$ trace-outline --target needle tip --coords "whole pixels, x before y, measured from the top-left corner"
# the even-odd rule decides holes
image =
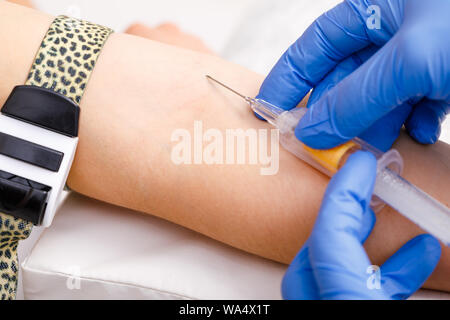
[[[238,92],[224,84],[223,83],[208,75],[206,75],[206,78],[216,83],[237,95],[244,99],[248,102],[252,101],[250,100],[252,99]]]

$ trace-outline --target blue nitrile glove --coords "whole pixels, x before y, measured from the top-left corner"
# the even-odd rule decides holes
[[[371,265],[362,244],[370,233],[375,223],[375,215],[369,207],[376,175],[376,160],[372,154],[360,151],[351,156],[343,168],[333,177],[327,190],[314,228],[310,237],[303,248],[291,264],[283,280],[282,291],[284,299],[404,299],[419,289],[435,268],[440,258],[441,250],[439,242],[431,235],[421,235],[408,242],[381,267],[380,282],[380,289],[376,289],[375,275],[368,273],[368,269]]]
[[[450,109],[450,41],[446,40],[450,31],[450,0],[349,0],[340,4],[317,19],[300,38],[282,57],[263,84],[258,97],[287,110],[294,108],[311,89],[315,88],[307,115],[301,121],[296,131],[297,137],[311,147],[321,149],[333,147],[356,136],[360,136],[382,150],[387,150],[396,139],[403,124],[411,136],[419,142],[426,144],[437,142],[440,132],[440,125]],[[380,26],[377,30],[374,6],[380,8]]]

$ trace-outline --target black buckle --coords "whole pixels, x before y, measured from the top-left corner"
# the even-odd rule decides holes
[[[41,225],[46,209],[48,195],[51,190],[51,188],[42,184],[2,171],[0,171],[0,211],[18,218],[20,218],[30,222],[36,225]]]
[[[1,112],[6,115],[59,133],[71,137],[77,137],[79,124],[80,108],[72,101],[66,97],[51,90],[34,86],[16,86],[13,90],[2,109]]]

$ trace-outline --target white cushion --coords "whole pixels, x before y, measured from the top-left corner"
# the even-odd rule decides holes
[[[89,199],[75,194],[70,194],[61,207],[51,228],[45,231],[22,266],[25,299],[280,299],[280,283],[286,266],[245,253],[163,220]]]

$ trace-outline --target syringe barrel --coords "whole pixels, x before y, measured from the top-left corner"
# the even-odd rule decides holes
[[[319,150],[313,149],[305,145],[296,138],[295,133],[295,128],[300,120],[306,112],[306,108],[297,108],[295,110],[281,114],[277,119],[276,125],[280,130],[280,143],[284,148],[326,175],[332,177],[345,163],[350,155],[360,150],[370,152],[378,159],[378,174],[381,174],[386,168],[393,174],[401,175],[403,168],[403,160],[400,154],[394,149],[384,153],[363,141],[357,138],[335,148],[327,150]],[[376,210],[380,210],[386,202],[380,199],[375,192],[371,205]]]
[[[391,207],[401,213],[420,227],[440,240],[448,247],[450,244],[450,214],[448,208],[398,175],[393,172],[388,168],[377,171],[377,177],[374,189],[374,194],[381,199]]]
[[[359,150],[368,151],[372,153],[377,158],[379,169],[388,167],[394,172],[401,174],[403,167],[403,161],[401,156],[395,149],[385,153],[357,138],[335,148],[327,150],[319,150],[313,149],[305,145],[298,140],[295,135],[295,129],[299,122],[306,112],[306,108],[298,108],[292,111],[283,113],[277,118],[276,125],[280,130],[280,142],[283,146],[286,149],[328,176],[331,177],[344,165],[349,156]]]

